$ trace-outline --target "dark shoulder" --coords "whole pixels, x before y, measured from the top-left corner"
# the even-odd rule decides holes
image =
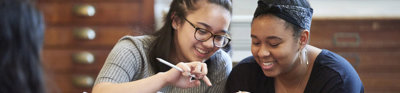
[[[342,76],[350,74],[354,74],[357,75],[356,71],[350,63],[350,62],[346,60],[346,59],[339,55],[335,53],[328,50],[323,49],[322,51],[317,57],[315,61],[317,64],[318,65],[322,67],[320,68],[327,68],[327,70],[331,70]]]
[[[310,77],[309,84],[312,87],[313,91],[320,90],[319,92],[326,91],[324,90],[334,91],[342,93],[353,93],[363,91],[363,86],[361,81],[356,71],[350,63],[344,58],[339,55],[328,50],[323,49],[322,51],[317,57],[314,63],[313,69]]]

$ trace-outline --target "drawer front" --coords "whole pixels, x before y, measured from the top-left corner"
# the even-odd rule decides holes
[[[354,67],[358,73],[362,81],[365,88],[365,91],[371,92],[388,93],[395,91],[400,91],[399,87],[400,79],[399,81],[400,75],[400,62],[397,60],[400,60],[400,50],[395,50],[391,51],[347,51],[343,52],[339,51],[334,51],[341,55],[349,61]]]
[[[366,49],[370,48],[377,49],[398,48],[400,47],[400,42],[396,41],[400,39],[400,31],[389,31],[375,32],[371,31],[359,32],[350,31],[346,32],[335,32],[327,30],[325,31],[316,31],[312,32],[310,44],[321,48],[336,49],[352,48],[355,49]]]
[[[81,29],[87,29],[87,27],[73,27],[57,26],[47,27],[45,34],[45,43],[44,41],[45,48],[102,48],[111,49],[118,40],[122,37],[126,35],[143,35],[144,33],[137,31],[136,31],[134,27],[121,26],[107,27],[89,27],[92,31],[93,32],[87,32]],[[91,39],[83,38],[79,36],[81,35],[78,35],[83,33],[84,34],[86,33],[86,36],[91,37]],[[87,35],[87,33],[89,33],[89,35]]]
[[[63,73],[68,72],[72,72],[76,73],[80,72],[95,73],[99,72],[103,65],[110,51],[108,50],[77,50],[57,49],[47,49],[43,51],[43,63],[45,70],[52,72],[59,73],[59,72]],[[81,54],[83,53],[84,55]],[[88,61],[90,62],[85,62]]]
[[[396,41],[400,39],[400,30],[397,29],[400,24],[400,20],[313,20],[311,31],[310,44],[321,48],[336,49],[343,49],[347,48],[356,49],[362,49],[366,50],[371,49],[377,49],[400,48],[400,42]]]
[[[97,76],[97,73],[91,73],[73,72],[75,73],[68,72],[62,73],[58,72],[56,73],[52,73],[46,72],[45,74],[47,78],[46,79],[46,91],[49,93],[82,93],[84,92],[91,93],[93,85]]]
[[[86,3],[82,3],[64,2],[60,3],[48,2],[44,2],[37,5],[43,11],[45,18],[46,24],[59,25],[108,25],[112,24],[117,25],[139,25],[146,21],[151,20],[147,17],[146,17],[141,13],[146,13],[147,9],[142,9],[143,5],[137,2],[104,2]],[[93,7],[88,10],[81,10],[84,11],[89,11],[93,16],[84,16],[77,13],[74,11],[80,11],[78,7],[82,5],[89,5]],[[88,8],[83,8],[86,9]]]
[[[391,73],[376,73],[372,74],[368,73],[359,73],[359,75],[362,81],[366,92],[371,93],[398,93],[400,90],[400,86],[399,84],[400,82],[399,77],[400,79],[400,75],[398,72],[397,74]]]
[[[347,51],[343,52],[339,51],[334,51],[343,57],[350,62],[353,66],[358,72],[359,73],[395,73],[400,74],[400,62],[397,60],[400,60],[400,50],[396,50],[392,51]]]

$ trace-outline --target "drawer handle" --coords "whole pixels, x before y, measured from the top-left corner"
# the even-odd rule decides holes
[[[90,17],[95,15],[96,10],[94,6],[88,4],[84,4],[82,5],[76,5],[73,10],[74,10],[74,12],[76,15]]]
[[[93,77],[86,75],[76,75],[78,76],[74,76],[73,79],[73,84],[76,86],[85,88],[92,87],[94,83],[94,81]]]
[[[86,27],[84,28],[79,28],[74,30],[74,33],[75,37],[83,40],[91,40],[95,39],[96,35],[96,33],[93,29]]]
[[[355,33],[343,32],[338,32],[340,33],[335,33],[333,37],[333,42],[334,46],[341,47],[357,47],[359,46],[361,41],[360,38],[359,33]]]
[[[73,58],[76,63],[83,64],[90,64],[94,63],[95,58],[93,54],[89,52],[85,52],[87,51],[83,52],[77,53],[73,55]]]

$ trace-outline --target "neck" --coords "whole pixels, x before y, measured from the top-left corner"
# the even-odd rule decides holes
[[[289,72],[276,77],[276,81],[279,83],[280,83],[287,87],[297,87],[299,83],[302,83],[307,76],[308,66],[305,64],[300,64],[300,62],[296,62],[296,67]]]
[[[180,62],[185,62],[184,58],[185,59],[180,49],[181,49],[179,46],[178,42],[177,38],[178,39],[176,35],[178,34],[175,34],[175,38],[174,36],[173,41],[174,47],[171,47],[168,60],[174,64],[178,64]]]
[[[288,93],[299,92],[303,92],[307,83],[309,76],[311,72],[312,65],[310,62],[309,64],[303,63],[302,64],[300,60],[297,60],[294,65],[295,65],[293,69],[290,71],[284,74],[277,76],[275,81],[275,85],[281,88],[277,88],[285,91]],[[307,51],[308,60],[311,61],[310,53],[308,52]]]

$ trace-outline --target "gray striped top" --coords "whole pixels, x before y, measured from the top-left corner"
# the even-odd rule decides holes
[[[150,43],[156,38],[153,36],[145,35],[143,36],[126,36],[119,40],[119,41],[114,47],[108,56],[96,80],[95,84],[102,82],[107,82],[120,83],[133,81],[137,80],[151,76],[155,74],[150,64],[147,60],[148,57],[146,56],[149,50]],[[227,53],[220,49],[211,57],[211,61],[208,65],[208,72],[207,76],[211,79],[210,80],[214,86],[208,87],[202,80],[202,84],[198,87],[183,89],[172,86],[166,86],[161,89],[160,92],[169,93],[223,93],[226,81],[226,80],[232,68],[232,62],[230,57]]]

